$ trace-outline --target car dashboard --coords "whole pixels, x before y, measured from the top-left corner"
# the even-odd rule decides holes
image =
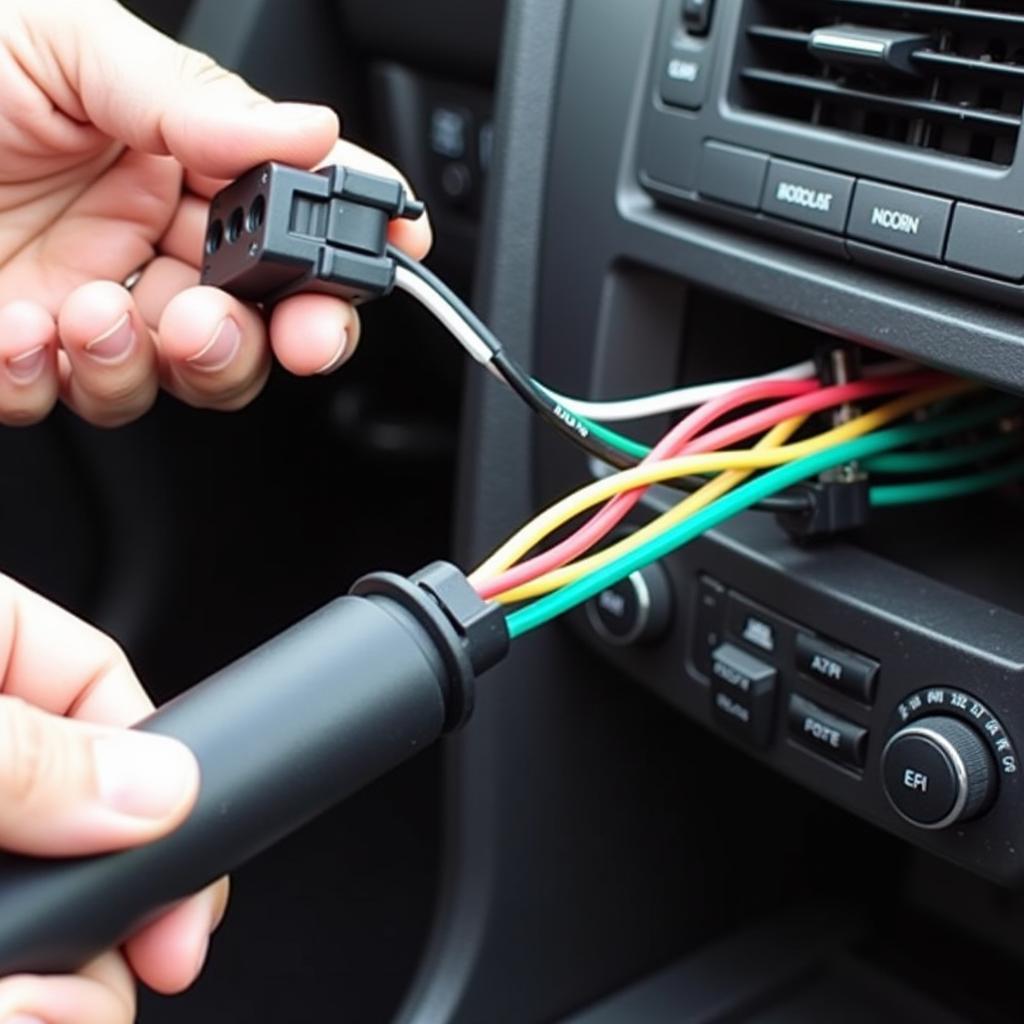
[[[1024,538],[1024,487],[1014,482],[952,501],[874,507],[851,528],[816,537],[795,536],[782,515],[750,510],[731,517],[551,625],[516,640],[511,657],[481,680],[471,725],[238,874],[235,900],[203,980],[179,1002],[143,999],[142,1024],[179,1020],[397,1021],[401,1024],[666,1024],[670,1022],[1007,1024],[1024,1019]],[[837,381],[896,360],[963,378],[1003,403],[999,430],[1022,430],[1016,398],[1024,390],[1024,15],[1017,0],[498,0],[139,3],[139,10],[276,96],[328,101],[344,114],[345,133],[401,166],[430,211],[437,243],[428,264],[474,307],[517,363],[558,393],[600,402],[751,375],[813,360]],[[9,489],[38,498],[6,505],[4,567],[117,635],[160,701],[344,589],[367,569],[409,570],[441,556],[470,568],[548,503],[608,470],[534,418],[490,376],[464,364],[452,340],[402,297],[363,306],[366,342],[338,378],[298,382],[277,371],[263,398],[227,419],[160,402],[151,417],[104,435],[64,417],[2,440]],[[626,535],[678,502],[678,493],[656,486],[623,523]],[[673,422],[667,414],[625,424],[638,441],[653,444]]]
[[[496,698],[455,756],[466,783],[452,817],[471,878],[485,864],[520,902],[494,905],[500,955],[544,974],[547,955],[576,980],[623,978],[621,989],[566,1018],[583,1024],[624,1020],[1014,1020],[1023,1006],[1013,984],[1022,837],[1018,750],[1024,730],[1019,494],[1012,488],[967,501],[874,511],[864,527],[813,540],[796,539],[772,515],[743,513],[665,558],[663,563],[520,652],[495,686]],[[558,393],[608,399],[769,370],[838,346],[864,365],[891,355],[1014,394],[1021,388],[1024,209],[1020,68],[1024,18],[1014,3],[829,0],[655,0],[521,5],[510,17],[504,77],[502,153],[480,291],[501,334]],[[504,398],[480,386],[462,547],[469,552],[598,467],[540,430],[512,424]],[[946,790],[921,753],[930,742],[982,760],[993,783]],[[541,1019],[559,1005],[553,977],[543,1004],[532,981],[512,997],[531,1007],[506,1019]],[[543,953],[510,947],[506,929],[544,918]],[[598,855],[606,868],[569,876],[551,862],[557,850],[573,864]],[[550,787],[524,809],[525,775]],[[557,839],[538,826],[548,813],[564,815]],[[481,774],[501,787],[484,814]],[[628,984],[640,961],[670,964]],[[479,964],[462,996],[483,998]],[[650,443],[668,422],[632,425]],[[665,493],[650,500],[647,516],[672,504]],[[972,981],[983,975],[992,987],[984,998]]]

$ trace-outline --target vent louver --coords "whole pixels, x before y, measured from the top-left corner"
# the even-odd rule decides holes
[[[741,103],[749,109],[831,129],[999,165],[1012,164],[1024,110],[1024,1],[1016,0],[748,0],[745,58],[739,70]],[[920,38],[898,67],[885,62],[851,61],[812,44],[812,37],[834,27],[839,36],[864,32],[911,33]]]

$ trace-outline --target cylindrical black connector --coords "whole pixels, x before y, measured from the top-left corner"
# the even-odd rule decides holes
[[[72,971],[118,943],[156,912],[211,883],[465,721],[471,708],[473,677],[503,657],[508,643],[501,612],[480,600],[457,568],[438,563],[409,580],[385,574],[367,577],[353,588],[353,595],[337,600],[160,709],[138,728],[178,738],[193,750],[201,766],[201,794],[187,821],[172,834],[145,847],[103,856],[53,861],[0,854],[0,976],[23,971],[46,973]]]

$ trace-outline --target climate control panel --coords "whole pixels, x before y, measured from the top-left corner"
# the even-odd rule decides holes
[[[1015,886],[1024,885],[1024,796],[1017,745],[1024,733],[1024,616],[890,563],[846,543],[816,549],[797,547],[767,519],[753,514],[669,557],[660,567],[665,608],[645,610],[665,625],[630,644],[611,643],[593,626],[597,606],[576,619],[592,643],[675,706],[724,738],[723,758],[738,748],[837,804],[910,841],[986,877]],[[609,594],[604,610],[618,605]]]

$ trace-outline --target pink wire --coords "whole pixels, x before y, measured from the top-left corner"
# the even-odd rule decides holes
[[[935,386],[947,378],[931,371],[858,381],[824,388],[816,381],[791,381],[779,380],[754,382],[708,402],[693,411],[662,438],[640,464],[644,465],[685,454],[695,454],[728,448],[794,416],[811,414],[833,406],[897,392]],[[486,600],[531,581],[568,563],[602,540],[637,504],[648,487],[644,486],[620,494],[608,502],[589,520],[571,535],[551,548],[481,584],[477,590]],[[783,397],[788,399],[696,437],[701,430],[729,411],[754,402]]]

